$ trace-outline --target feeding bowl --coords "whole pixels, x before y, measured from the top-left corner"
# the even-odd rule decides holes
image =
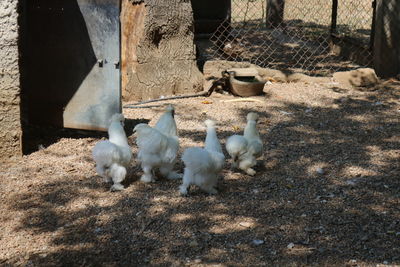
[[[237,70],[228,71],[229,75],[229,85],[232,93],[236,95],[245,97],[259,95],[263,93],[263,89],[266,82],[261,80],[258,75],[249,71],[245,69],[235,69]]]

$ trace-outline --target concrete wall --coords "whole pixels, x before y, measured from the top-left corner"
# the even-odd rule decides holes
[[[0,3],[0,160],[20,154],[20,138],[21,134],[20,115],[20,99],[19,95],[20,91],[19,68],[18,63],[18,27],[17,0],[1,0]]]

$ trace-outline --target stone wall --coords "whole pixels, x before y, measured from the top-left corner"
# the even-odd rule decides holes
[[[1,0],[0,3],[0,160],[8,158],[12,156],[20,155],[20,139],[21,135],[20,114],[20,83],[19,76],[18,53],[18,27],[17,0]]]

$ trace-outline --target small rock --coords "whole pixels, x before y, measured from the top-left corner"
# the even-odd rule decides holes
[[[324,174],[325,173],[323,169],[318,167],[316,170],[317,173],[320,174]]]
[[[348,185],[352,185],[352,186],[356,185],[358,181],[355,179],[350,179],[352,180],[347,180],[346,183]]]
[[[194,240],[190,242],[189,245],[191,247],[197,247],[198,246],[198,242],[195,240]]]
[[[239,225],[247,228],[252,226],[252,223],[248,222],[240,222]]]
[[[287,246],[288,249],[291,249],[295,247],[295,244],[293,243],[289,243]]]
[[[333,76],[334,80],[342,84],[347,85],[358,87],[371,86],[376,84],[380,81],[379,80],[374,70],[370,68],[360,68],[355,70],[343,72],[337,72],[333,74]]]
[[[201,263],[202,261],[202,260],[198,258],[194,260],[194,263]]]
[[[253,244],[258,246],[259,245],[263,244],[264,242],[264,240],[262,240],[256,239],[252,241]]]
[[[232,44],[231,43],[227,43],[224,47],[224,49],[232,49]]]
[[[385,265],[388,265],[389,264],[388,261],[383,261],[384,266]]]
[[[300,215],[302,216],[300,217],[304,217],[308,216],[304,213]]]

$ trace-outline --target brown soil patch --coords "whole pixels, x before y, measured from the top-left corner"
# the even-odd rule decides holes
[[[202,121],[207,118],[215,119],[219,125],[218,134],[223,144],[229,135],[242,131],[248,111],[258,111],[261,115],[259,126],[265,145],[264,159],[259,161],[255,178],[232,170],[227,162],[218,196],[209,196],[193,187],[189,198],[178,195],[179,181],[160,180],[153,184],[144,184],[138,181],[141,171],[134,162],[124,191],[112,193],[96,174],[90,150],[101,137],[84,135],[51,137],[53,143],[19,160],[3,164],[1,172],[0,265],[5,266],[101,266],[245,266],[300,265],[375,266],[382,263],[400,264],[400,136],[400,89],[397,81],[392,81],[365,91],[340,87],[336,84],[291,83],[269,85],[267,95],[254,97],[262,102],[223,102],[233,96],[215,94],[204,102],[205,98],[197,98],[169,101],[175,104],[182,150],[189,146],[203,144],[205,134]],[[146,119],[153,125],[161,113],[162,107],[148,109],[125,109],[124,113],[128,119]],[[50,133],[37,140],[46,140]],[[183,167],[180,162],[177,167],[181,172]]]

